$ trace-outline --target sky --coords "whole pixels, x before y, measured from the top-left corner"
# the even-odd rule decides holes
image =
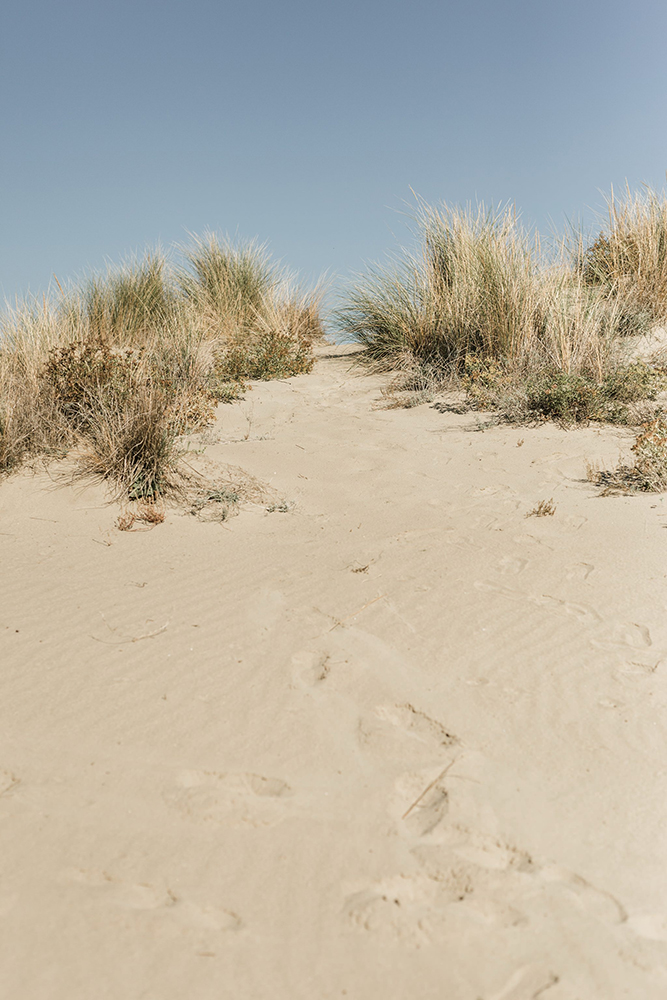
[[[310,282],[326,271],[336,287],[410,238],[409,221],[416,193],[430,203],[514,202],[525,224],[544,232],[580,221],[589,228],[611,187],[664,186],[667,163],[667,4],[660,0],[341,0],[335,4],[308,0],[3,0],[0,12],[0,298],[7,300],[52,289],[54,273],[62,283],[159,244],[167,248],[206,230],[267,243],[272,253]]]

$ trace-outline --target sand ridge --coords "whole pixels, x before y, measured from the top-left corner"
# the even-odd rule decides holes
[[[661,496],[601,497],[585,478],[586,460],[613,463],[633,437],[619,428],[488,427],[483,415],[443,413],[429,405],[393,411],[378,406],[383,379],[350,373],[348,348],[324,348],[311,376],[255,385],[243,402],[219,408],[216,426],[190,444],[210,464],[239,466],[287,501],[282,510],[251,503],[225,524],[205,523],[174,510],[152,531],[119,533],[102,487],[54,489],[48,474],[21,473],[0,485],[0,660],[4,677],[0,750],[0,977],[5,995],[26,1000],[169,1000],[179,998],[437,998],[441,1000],[608,1000],[667,995],[666,774],[667,637],[665,568],[667,512]],[[527,516],[540,500],[552,498],[554,516]]]

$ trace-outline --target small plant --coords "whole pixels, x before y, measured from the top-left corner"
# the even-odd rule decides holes
[[[539,502],[535,508],[526,514],[526,517],[534,516],[541,517],[554,515],[556,510],[556,505],[554,504],[553,497],[548,500],[543,500]]]
[[[287,333],[273,330],[267,330],[243,341],[231,344],[221,357],[217,369],[221,380],[239,383],[243,379],[266,380],[289,377],[310,372],[314,363],[311,343],[305,340],[293,337]]]
[[[136,516],[138,520],[151,525],[155,525],[163,523],[165,519],[165,511],[152,503],[144,503],[139,505]]]
[[[620,464],[616,469],[599,471],[590,467],[589,476],[596,484],[604,487],[607,494],[641,492],[662,492],[667,490],[667,417],[661,415],[645,423],[632,448],[636,458],[632,465]]]
[[[226,521],[236,509],[241,499],[240,493],[231,487],[202,487],[194,490],[190,497],[190,513],[205,521]]]
[[[117,518],[116,527],[121,531],[131,531],[137,521],[153,526],[163,523],[165,519],[165,511],[153,503],[147,502],[140,502],[134,510],[126,511]]]

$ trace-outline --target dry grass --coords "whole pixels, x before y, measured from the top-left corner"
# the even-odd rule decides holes
[[[631,466],[621,462],[614,470],[600,470],[589,466],[588,478],[597,485],[603,486],[607,495],[622,493],[649,492],[667,492],[667,419],[661,415],[645,423],[632,448],[636,458]]]
[[[185,478],[180,467],[179,435],[205,426],[213,419],[216,403],[238,399],[245,389],[243,378],[268,379],[298,374],[312,367],[312,341],[323,333],[319,317],[319,293],[300,294],[260,247],[235,248],[208,236],[185,252],[186,265],[173,269],[159,251],[121,265],[62,291],[56,299],[23,302],[0,317],[0,472],[10,471],[32,456],[62,456],[76,445],[77,476],[105,478],[116,495],[134,501],[153,501],[162,495],[183,495]]]
[[[629,304],[626,314],[627,332],[641,332],[653,322],[661,322],[667,318],[667,197],[647,187],[635,194],[628,187],[621,199],[616,198],[612,189],[608,202],[607,219],[596,239],[584,249],[582,238],[578,240],[577,255],[580,273],[587,284],[603,289],[609,297],[623,296]]]
[[[546,500],[542,500],[530,511],[526,515],[526,517],[536,516],[538,517],[551,516],[555,515],[556,507],[552,498]]]
[[[232,382],[244,379],[266,379],[292,376],[309,371],[313,365],[312,343],[325,335],[320,318],[321,288],[309,293],[300,292],[290,275],[271,261],[265,248],[254,243],[235,247],[209,233],[193,242],[192,246],[183,251],[187,266],[181,269],[178,276],[179,286],[186,300],[195,311],[207,336],[217,343],[216,371],[220,380]]]
[[[639,383],[653,396],[662,388],[662,374],[646,365],[641,373],[627,362],[622,339],[637,329],[638,301],[631,281],[614,283],[612,295],[607,285],[593,281],[585,266],[572,266],[571,248],[564,245],[549,254],[520,226],[511,207],[492,211],[429,206],[419,203],[416,220],[421,249],[416,253],[404,251],[396,264],[386,269],[376,269],[360,279],[337,314],[340,330],[366,347],[359,360],[377,371],[397,372],[391,391],[397,406],[427,399],[444,386],[464,387],[471,406],[497,409],[515,420],[530,414],[566,420],[629,418],[625,403],[634,401]]]

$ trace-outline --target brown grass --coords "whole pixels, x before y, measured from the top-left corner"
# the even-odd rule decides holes
[[[179,436],[212,422],[218,402],[231,402],[245,391],[244,378],[266,379],[291,376],[309,370],[313,363],[312,342],[322,334],[318,292],[302,295],[270,261],[264,251],[234,247],[211,238],[194,241],[186,256],[190,268],[172,268],[158,251],[70,287],[53,299],[27,300],[0,317],[0,473],[17,468],[31,456],[47,459],[75,449],[77,476],[103,478],[116,496],[135,501],[151,501],[166,495],[182,496],[187,478],[180,467]]]
[[[358,360],[376,371],[397,373],[390,391],[394,406],[429,400],[442,388],[463,387],[472,407],[497,409],[514,420],[530,415],[569,422],[593,419],[630,420],[626,403],[635,402],[638,386],[646,390],[646,398],[655,398],[662,374],[646,365],[641,373],[628,359],[628,336],[645,328],[640,315],[650,300],[653,317],[666,305],[662,258],[667,256],[667,202],[654,198],[614,208],[609,246],[628,243],[639,248],[621,275],[621,255],[594,248],[574,254],[565,242],[547,252],[538,237],[532,238],[519,224],[512,206],[494,210],[418,205],[416,220],[420,248],[415,252],[401,251],[397,265],[377,269],[360,278],[337,315],[340,329],[365,347]]]
[[[538,517],[551,516],[555,515],[556,507],[552,498],[546,500],[542,500],[530,511],[526,515],[526,517],[536,516]]]
[[[667,492],[667,419],[662,414],[644,424],[632,448],[635,458],[632,464],[620,463],[614,470],[602,470],[589,466],[588,478],[597,485],[602,486],[606,495],[642,492]]]

